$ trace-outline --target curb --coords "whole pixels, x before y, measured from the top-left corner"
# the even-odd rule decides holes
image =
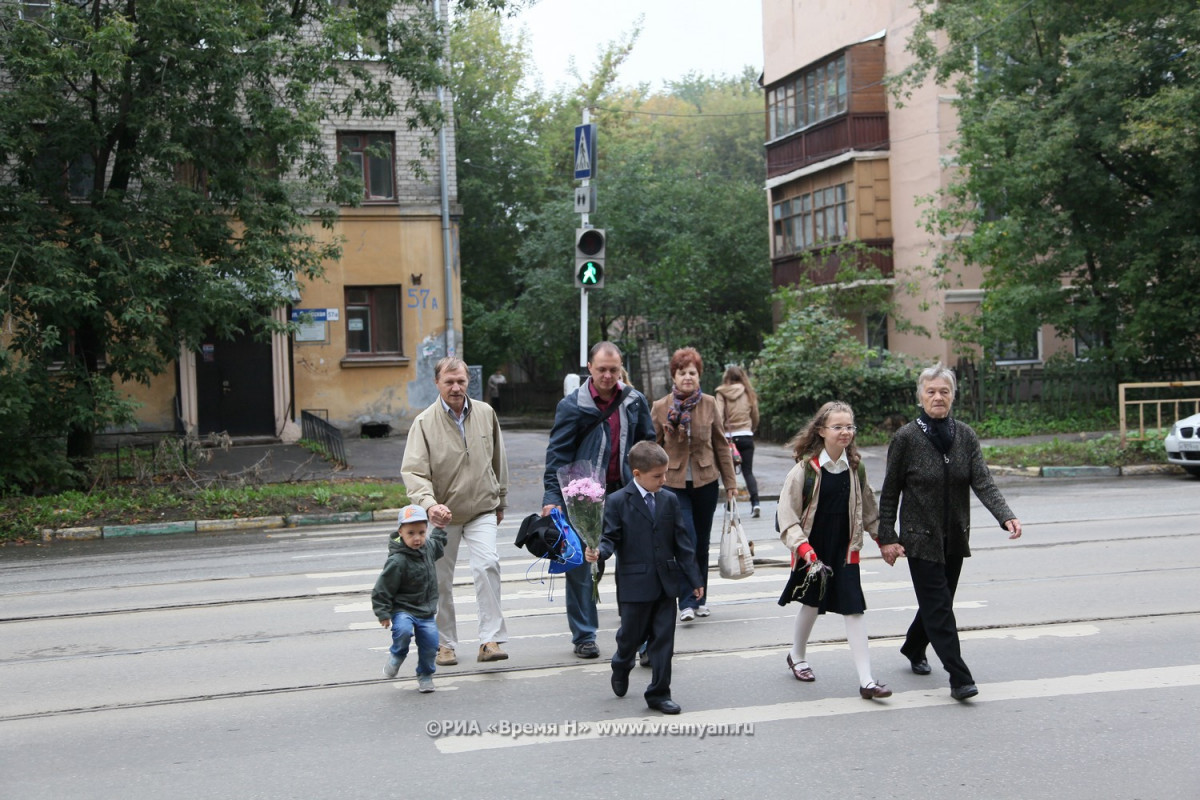
[[[165,535],[181,533],[204,533],[291,528],[321,525],[395,521],[400,509],[381,509],[374,511],[325,513],[319,514],[300,514],[218,520],[197,520],[118,525],[77,527],[57,529],[45,528],[40,531],[42,541],[77,541],[152,535]]]
[[[167,535],[179,533],[205,533],[292,528],[323,525],[395,521],[400,509],[381,509],[374,511],[287,515],[216,520],[198,520],[120,525],[76,527],[56,529],[46,528],[40,531],[42,541],[76,541],[151,535]],[[1175,464],[1150,464],[1119,467],[1085,466],[1063,467],[1028,467],[988,466],[989,471],[996,476],[1059,478],[1141,476],[1146,475],[1184,475],[1186,470]],[[778,500],[778,494],[762,494],[759,501]]]

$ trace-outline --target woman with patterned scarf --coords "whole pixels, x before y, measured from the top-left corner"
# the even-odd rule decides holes
[[[707,586],[711,532],[719,495],[718,476],[724,485],[727,501],[732,500],[736,492],[736,480],[732,458],[714,398],[701,392],[700,381],[703,365],[700,354],[692,347],[676,350],[669,365],[674,384],[671,393],[655,402],[651,412],[657,441],[668,453],[669,459],[666,486],[680,499],[685,524],[694,538],[697,565],[704,582],[703,604],[688,592],[681,593],[679,619],[684,622],[709,615]]]

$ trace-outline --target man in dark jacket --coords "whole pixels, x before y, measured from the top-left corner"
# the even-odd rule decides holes
[[[577,389],[559,402],[546,453],[544,480],[543,517],[554,507],[565,508],[557,469],[579,461],[589,462],[604,478],[608,495],[619,490],[633,478],[627,460],[629,451],[636,442],[655,438],[648,401],[640,392],[621,383],[622,359],[619,349],[611,342],[603,341],[592,347],[587,365],[590,377]],[[590,574],[588,568],[576,568],[565,573],[567,617],[576,656],[587,659],[599,657],[599,650],[595,642],[598,620],[596,605],[592,598]]]
[[[435,661],[438,645],[438,632],[435,618],[438,602],[438,589],[435,562],[442,557],[446,541],[446,531],[436,527],[431,537],[427,535],[428,516],[421,506],[413,504],[400,510],[398,534],[389,543],[389,556],[372,592],[373,610],[382,627],[391,629],[393,643],[383,671],[386,678],[394,678],[410,649],[410,643],[415,634],[418,648],[418,690],[424,693],[433,691],[432,676],[436,670]]]

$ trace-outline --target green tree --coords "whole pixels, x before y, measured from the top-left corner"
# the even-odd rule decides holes
[[[917,0],[922,15],[908,43],[917,63],[901,78],[908,88],[928,78],[955,87],[959,117],[958,162],[963,169],[947,192],[945,208],[930,213],[931,229],[953,241],[939,267],[950,282],[955,261],[983,266],[988,291],[981,316],[965,327],[959,319],[955,335],[976,342],[1012,341],[1029,334],[1032,322],[1052,325],[1063,337],[1079,336],[1091,346],[1090,356],[1126,359],[1196,357],[1200,352],[1200,182],[1194,166],[1200,158],[1200,6],[1157,0],[1091,0],[1085,3],[1050,0],[965,0],[951,3]]]
[[[313,219],[330,224],[337,206],[362,196],[361,184],[339,166],[323,135],[322,122],[332,119],[406,117],[413,128],[437,126],[443,113],[430,92],[442,79],[437,65],[445,42],[428,4],[417,0],[291,1],[277,0],[92,0],[56,3],[34,16],[40,5],[0,4],[0,309],[6,324],[0,382],[19,382],[25,389],[5,391],[4,439],[68,436],[68,455],[88,457],[96,430],[131,417],[113,389],[113,379],[148,381],[211,328],[219,335],[270,328],[270,310],[287,302],[296,277],[318,277],[323,261],[338,257],[338,244],[320,236]],[[499,5],[501,0],[477,0],[466,5]]]
[[[761,100],[756,85],[744,78],[688,80],[663,93],[649,94],[643,89],[615,91],[599,97],[593,107],[600,131],[597,211],[590,216],[591,223],[608,231],[606,287],[589,295],[591,339],[610,331],[630,349],[642,338],[653,338],[670,348],[695,345],[711,364],[744,359],[759,350],[762,332],[770,327],[767,235],[762,220]],[[518,303],[545,316],[557,315],[551,324],[561,330],[577,330],[577,292],[570,283],[570,244],[577,221],[569,203],[550,198],[530,224],[530,234],[522,251],[524,267],[537,270],[539,293],[523,294]],[[544,353],[552,370],[575,364],[573,339],[559,334]]]

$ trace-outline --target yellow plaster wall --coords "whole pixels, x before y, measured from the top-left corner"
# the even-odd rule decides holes
[[[434,215],[403,215],[393,209],[344,209],[341,219],[329,235],[343,238],[343,254],[340,262],[327,264],[324,279],[302,285],[302,298],[294,307],[339,309],[339,321],[326,323],[326,343],[292,342],[296,416],[303,409],[321,409],[335,425],[352,430],[363,422],[386,422],[397,429],[406,429],[416,413],[433,401],[432,366],[444,354],[445,310],[447,300],[442,253],[441,219]],[[395,285],[401,287],[401,317],[403,358],[373,363],[346,359],[344,286]],[[456,279],[452,287],[455,327],[461,331],[461,302]]]

